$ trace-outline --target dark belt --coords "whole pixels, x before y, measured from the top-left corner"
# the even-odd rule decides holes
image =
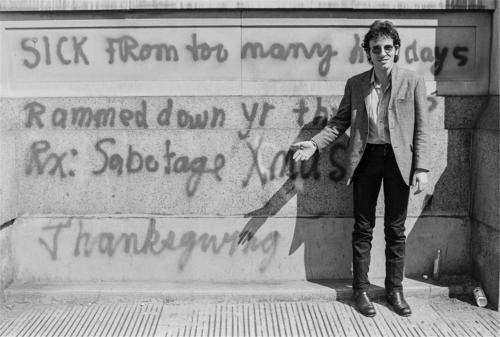
[[[392,148],[391,144],[387,143],[383,144],[375,144],[367,143],[365,152],[366,151],[373,152],[377,152],[379,151],[384,153],[384,155],[388,153],[392,152]]]

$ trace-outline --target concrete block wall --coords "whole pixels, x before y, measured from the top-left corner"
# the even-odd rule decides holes
[[[214,129],[182,130],[175,126],[165,131],[156,125],[157,119],[151,111],[163,111],[170,99],[161,97],[121,98],[114,101],[104,98],[65,99],[63,106],[58,98],[35,99],[38,106],[44,106],[47,112],[40,117],[43,128],[33,125],[26,127],[33,99],[4,99],[5,111],[13,111],[11,122],[19,150],[15,158],[19,192],[19,210],[23,215],[13,227],[12,247],[17,281],[64,281],[150,278],[155,279],[194,280],[200,277],[215,280],[268,280],[350,278],[350,239],[352,228],[352,203],[350,187],[345,185],[344,165],[347,136],[334,144],[314,162],[290,168],[284,161],[289,146],[297,140],[306,139],[319,130],[313,119],[320,104],[334,112],[341,96],[330,97],[266,97],[172,98],[172,105],[182,107],[187,111],[200,111],[192,107],[218,107],[225,111],[223,127],[218,124]],[[454,274],[470,271],[469,255],[470,226],[467,217],[471,131],[467,129],[445,129],[445,98],[430,98],[433,127],[433,161],[431,187],[427,194],[413,195],[409,209],[407,276],[418,277],[430,273],[435,252],[440,248],[443,253],[443,272]],[[60,130],[51,125],[50,112],[62,108],[69,111],[71,106],[90,106],[94,111],[103,106],[139,107],[146,101],[149,125],[147,132],[138,129]],[[380,222],[377,227],[371,275],[384,276],[383,226]],[[244,106],[273,107],[261,127],[257,118],[251,129],[241,113]],[[250,245],[238,245],[239,234],[248,229],[256,234]],[[310,108],[300,129],[297,115],[292,110],[302,104]],[[382,218],[384,205],[382,195],[376,212]],[[133,269],[147,267],[150,273],[145,271],[130,273],[127,265]],[[137,236],[137,253],[132,247],[131,236]],[[87,263],[91,263],[98,272],[88,273]],[[166,265],[161,274],[153,267],[158,264]],[[456,124],[462,119],[455,116],[446,123]],[[208,259],[212,267],[208,270],[202,267]],[[63,158],[59,164],[52,152]],[[192,141],[194,137],[204,139],[202,143]]]
[[[304,166],[290,165],[286,160],[291,143],[311,137],[328,117],[336,113],[346,78],[370,67],[359,51],[359,38],[373,20],[384,16],[400,25],[405,44],[400,64],[420,72],[427,79],[433,145],[430,189],[424,194],[411,196],[407,226],[408,248],[407,277],[420,278],[431,271],[436,250],[441,248],[443,274],[471,273],[471,223],[469,212],[471,189],[471,151],[474,126],[485,102],[489,56],[483,40],[476,40],[469,26],[484,35],[489,35],[489,14],[482,12],[462,14],[349,12],[253,13],[242,12],[219,14],[218,27],[199,28],[213,21],[177,20],[169,14],[144,21],[131,14],[127,21],[101,14],[97,22],[91,18],[69,24],[73,35],[66,39],[57,29],[69,21],[49,21],[42,15],[4,23],[0,41],[11,47],[2,49],[2,158],[9,158],[11,178],[1,184],[14,206],[2,206],[2,221],[10,220],[9,209],[19,219],[0,233],[6,258],[2,259],[2,286],[14,281],[52,281],[155,280],[274,281],[300,279],[350,278],[351,270],[352,199],[350,187],[345,185],[344,164],[347,135]],[[214,59],[194,62],[180,56],[178,64],[160,64],[153,60],[121,62],[117,53],[112,70],[104,38],[126,34],[142,39],[171,37],[172,44],[191,38],[195,32],[212,46],[222,43],[232,55],[238,55],[246,40],[276,47],[300,39],[305,46],[333,44],[328,73],[321,58],[243,60],[231,58],[225,63]],[[383,195],[377,207],[378,215],[372,259],[371,277],[384,276]],[[252,232],[253,240],[240,242],[240,233]],[[108,112],[115,121],[100,119]]]
[[[472,229],[472,239],[471,243],[474,275],[480,280],[491,305],[498,310],[500,295],[500,181],[499,173],[500,169],[500,111],[499,96],[500,92],[499,57],[500,33],[499,35],[500,13],[498,7],[493,14],[492,31],[491,62],[491,73],[488,99],[475,125],[472,151],[473,155],[472,164],[472,204],[471,209]]]
[[[483,112],[474,131],[473,146],[472,179],[474,187],[472,205],[472,256],[474,263],[474,273],[481,281],[488,298],[494,307],[498,308],[499,299],[500,253],[500,219],[499,215],[500,203],[499,193],[500,188],[499,167],[500,152],[499,123],[499,101],[498,96],[491,96],[487,106]]]

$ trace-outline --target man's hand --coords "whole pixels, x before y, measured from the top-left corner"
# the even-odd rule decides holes
[[[317,148],[315,144],[311,141],[303,141],[291,145],[291,148],[296,151],[293,156],[294,161],[303,161],[307,160],[316,152]]]
[[[413,176],[412,187],[416,187],[417,189],[414,194],[418,194],[423,191],[424,191],[427,185],[428,181],[428,176],[426,171],[419,171],[417,170]]]

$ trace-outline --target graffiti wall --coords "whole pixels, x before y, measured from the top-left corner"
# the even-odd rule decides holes
[[[122,29],[76,28],[69,34],[63,33],[64,27],[49,30],[38,29],[30,35],[30,31],[13,29],[8,35],[7,44],[18,52],[23,63],[13,64],[12,77],[21,82],[38,75],[38,81],[59,80],[67,82],[128,80],[229,80],[233,79],[254,80],[279,78],[285,80],[330,79],[344,79],[364,63],[366,56],[360,44],[366,29],[358,27],[320,28],[263,27],[239,29],[235,27],[215,28],[196,28],[176,27],[174,34],[171,27],[152,27],[146,30],[127,27]],[[463,79],[473,78],[474,66],[472,52],[474,48],[474,28],[466,27],[456,29],[444,28],[426,28],[419,29],[420,37],[408,29],[401,29],[402,38],[409,42],[402,50],[402,62],[425,72],[425,76],[459,77]],[[437,35],[445,35],[452,38],[437,45]],[[280,66],[269,72],[269,65],[279,62]],[[69,77],[61,70],[65,67],[72,69]],[[341,66],[347,63],[354,67],[347,68]],[[290,67],[297,69],[290,73]]]
[[[91,98],[5,99],[4,108],[11,112],[5,116],[12,128],[8,132],[17,134],[15,163],[19,192],[19,210],[23,213],[67,214],[109,214],[220,215],[242,215],[265,206],[275,215],[278,211],[289,216],[310,216],[325,215],[345,217],[352,214],[350,188],[345,185],[345,157],[349,136],[345,135],[323,152],[305,163],[294,163],[290,147],[293,143],[311,138],[337,110],[341,96],[298,97],[195,97]],[[444,170],[461,169],[439,159],[448,155],[446,130],[436,127],[430,140],[433,144],[433,179],[439,178]],[[433,124],[438,125],[444,121],[442,99],[429,98]],[[425,197],[418,195],[412,200],[411,215],[420,215]],[[450,212],[462,209],[460,205],[447,206]],[[290,208],[288,201],[293,199],[299,204]],[[464,194],[457,188],[456,195]]]
[[[350,240],[352,220],[348,218],[302,218],[274,217],[267,219],[252,217],[189,218],[167,217],[132,217],[92,218],[77,217],[23,218],[19,220],[13,230],[12,238],[17,277],[20,281],[139,281],[144,280],[167,281],[244,281],[253,280],[270,281],[341,278],[349,278],[351,274],[351,257]],[[438,235],[449,233],[457,239],[454,243],[446,242],[442,245],[446,252],[447,264],[443,266],[443,272],[463,270],[463,257],[467,249],[467,225],[458,218],[449,218],[439,223]],[[436,226],[434,219],[427,219],[420,223],[413,217],[407,224],[410,231],[416,233],[408,238],[408,246],[410,250],[432,249],[435,241],[428,236],[428,229]],[[380,221],[376,227],[370,275],[376,277],[384,277],[384,262],[383,225]],[[429,272],[422,268],[421,253],[409,256],[406,273],[412,275]],[[253,233],[251,239],[247,233]]]
[[[18,221],[14,236],[19,278],[96,279],[135,279],[124,274],[131,265],[134,271],[159,266],[158,279],[196,279],[206,274],[215,279],[346,278],[350,277],[351,189],[345,185],[345,164],[349,133],[305,163],[297,164],[291,161],[291,144],[314,136],[337,111],[347,78],[371,68],[360,44],[367,27],[376,18],[338,18],[338,13],[330,18],[150,19],[2,21],[0,28],[0,74],[2,157],[9,169],[2,185],[2,197],[13,201]],[[479,94],[486,90],[487,54],[482,50],[489,39],[477,39],[478,34],[487,35],[488,21],[481,13],[465,16],[391,17],[401,29],[400,66],[418,71],[426,80],[432,132],[431,186],[425,194],[411,195],[409,235],[413,233],[414,242],[428,242],[430,255],[451,232],[465,239],[468,235],[463,219],[468,213],[470,131],[474,110],[461,108],[450,112],[443,94]],[[459,270],[467,257],[455,246],[447,250],[450,269]],[[426,269],[424,252],[418,254],[408,273],[420,273]],[[383,243],[377,257],[373,274],[383,271]],[[421,215],[443,224],[437,234]],[[208,259],[213,262],[214,272],[202,268]],[[99,267],[97,275],[87,274],[91,264]],[[381,195],[377,212],[382,216],[384,205]],[[384,238],[379,229],[376,240]],[[43,270],[36,266],[53,266]]]
[[[347,78],[366,69],[369,65],[361,45],[364,34],[374,18],[362,19],[340,17],[338,12],[327,18],[254,18],[180,19],[78,20],[2,22],[2,87],[4,96],[91,96],[196,95],[258,95],[319,94],[340,94]],[[398,25],[403,44],[400,53],[400,65],[419,72],[429,81],[440,81],[442,94],[457,93],[467,88],[477,94],[485,91],[487,67],[482,66],[489,56],[483,50],[487,45],[487,39],[477,38],[488,34],[487,15],[430,15],[426,18],[390,18]]]

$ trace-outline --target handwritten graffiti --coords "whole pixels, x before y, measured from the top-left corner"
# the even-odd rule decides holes
[[[321,59],[318,66],[318,71],[321,76],[327,76],[330,70],[332,58],[339,53],[329,44],[323,45],[317,42],[313,43],[311,47],[307,47],[303,42],[284,44],[276,42],[269,45],[266,49],[262,43],[258,42],[247,42],[242,46],[241,53],[241,58],[244,59],[248,58],[257,59],[265,59],[269,57],[276,60],[286,61],[291,57],[298,59],[301,54],[308,60],[312,59],[315,55]]]
[[[65,222],[43,227],[42,231],[49,233],[49,238],[39,238],[39,242],[47,251],[53,261],[57,261],[61,253],[61,237],[64,236],[65,242],[72,242],[73,249],[72,254],[74,258],[90,258],[102,255],[112,258],[120,254],[133,255],[149,255],[156,256],[176,251],[180,252],[177,265],[180,272],[184,269],[197,249],[202,253],[211,253],[215,255],[225,253],[232,257],[238,250],[245,254],[256,252],[262,253],[264,257],[259,266],[259,272],[265,272],[276,253],[280,237],[279,231],[272,231],[260,240],[255,236],[243,246],[238,244],[240,232],[225,233],[221,236],[205,232],[187,231],[181,234],[171,231],[159,230],[156,225],[156,219],[150,217],[144,233],[132,232],[94,232],[87,231],[83,219],[78,219],[77,224],[72,218]]]
[[[429,62],[433,64],[431,70],[435,75],[439,75],[448,56],[449,48],[436,46],[434,50],[430,47],[425,46],[419,48],[417,44],[417,40],[414,40],[411,44],[406,47],[404,51],[404,55],[408,64],[419,61],[424,62]],[[461,67],[468,63],[468,58],[467,54],[470,49],[466,46],[457,46],[453,48],[452,56],[458,61],[457,66]]]
[[[332,107],[332,114],[330,114],[328,109],[322,103],[322,97],[316,97],[316,107],[311,127],[323,127],[325,122],[332,116],[334,110]],[[304,99],[302,97],[299,101],[298,106],[291,111],[297,114],[297,124],[302,127],[304,126],[304,115],[309,112],[309,108],[306,104]]]
[[[415,38],[409,45],[401,48],[400,53],[400,57],[404,57],[406,63],[410,64],[417,62],[432,63],[431,72],[435,75],[439,75],[441,72],[446,61],[449,56],[449,50],[452,49],[452,56],[457,61],[456,65],[459,67],[465,66],[468,62],[469,58],[468,53],[470,49],[466,46],[456,46],[452,48],[445,46],[420,46]],[[354,45],[351,50],[349,58],[349,62],[352,64],[365,62],[365,52],[361,46],[362,41],[359,34],[354,34]]]
[[[103,174],[107,171],[115,172],[120,177],[123,173],[130,174],[145,172],[157,172],[160,168],[160,161],[153,154],[144,154],[134,149],[133,145],[127,145],[128,149],[125,154],[116,153],[112,153],[108,146],[115,146],[117,141],[113,138],[110,137],[99,140],[95,145],[95,150],[100,154],[100,161],[98,168],[91,172],[95,175],[99,175]],[[204,174],[212,174],[217,182],[222,180],[220,172],[225,165],[225,158],[223,154],[218,153],[213,160],[213,168],[208,167],[208,157],[204,156],[196,157],[192,159],[185,155],[179,155],[171,149],[171,141],[166,139],[165,146],[165,152],[162,157],[166,163],[163,169],[164,175],[187,173],[189,174],[186,186],[186,191],[188,196],[193,196],[197,190],[202,178]]]
[[[329,174],[329,178],[334,181],[337,182],[341,180],[345,177],[346,170],[342,163],[338,158],[340,151],[344,151],[348,148],[345,144],[339,143],[335,143],[331,148],[329,154],[329,159],[333,169]]]
[[[106,138],[100,140],[95,144],[95,148],[102,156],[102,161],[101,168],[93,171],[93,174],[98,175],[102,174],[108,169],[116,172],[117,175],[121,175],[125,169],[125,173],[136,173],[140,172],[144,169],[149,172],[156,172],[159,168],[159,163],[153,155],[144,155],[137,151],[135,151],[132,145],[128,145],[128,150],[125,161],[120,154],[115,154],[109,155],[103,148],[104,144],[108,143],[113,145],[117,144],[115,138]]]
[[[142,153],[129,144],[125,145],[127,150],[120,152],[116,149],[117,141],[111,137],[98,140],[95,145],[95,149],[98,155],[97,166],[92,172],[93,175],[102,175],[109,171],[119,176],[141,173],[153,173],[163,171],[164,175],[177,174],[188,174],[186,185],[186,192],[188,196],[194,196],[204,175],[212,175],[217,182],[222,180],[221,171],[224,167],[226,162],[224,155],[220,153],[216,154],[210,168],[208,156],[200,156],[192,158],[186,155],[181,155],[173,151],[171,141],[166,139],[164,149],[164,154],[160,157],[153,154]],[[39,140],[32,143],[28,148],[25,161],[25,172],[26,176],[35,175],[54,175],[59,174],[60,179],[75,175],[75,170],[66,170],[64,164],[69,155],[74,157],[78,155],[78,151],[74,149],[60,153],[52,152],[50,142],[46,140]]]
[[[40,140],[32,143],[28,150],[25,163],[25,171],[26,175],[31,175],[35,173],[38,175],[43,175],[47,173],[54,176],[57,172],[62,179],[69,175],[74,177],[75,173],[72,169],[66,172],[63,166],[63,161],[69,153],[73,156],[77,156],[78,152],[75,148],[62,153],[49,152],[51,146],[49,142],[45,140]]]
[[[245,187],[248,185],[250,180],[255,170],[259,178],[262,185],[265,185],[268,181],[268,172],[270,172],[269,177],[271,180],[276,177],[276,167],[280,158],[287,156],[285,151],[280,151],[275,155],[269,168],[270,169],[265,168],[261,162],[260,150],[263,142],[263,138],[259,138],[258,145],[254,148],[251,143],[247,141],[246,144],[250,151],[252,159],[252,163],[247,174],[247,176],[242,182],[242,186]],[[284,163],[286,158],[283,158],[279,171],[278,176],[280,177],[284,176],[286,172]]]
[[[216,56],[216,60],[220,63],[225,62],[228,58],[229,54],[227,50],[222,43],[218,43],[214,46],[211,46],[204,42],[199,44],[197,37],[197,33],[191,35],[192,39],[191,45],[187,45],[185,49],[190,50],[193,61],[197,61],[200,60],[205,61],[210,59],[214,52]]]
[[[187,175],[185,189],[188,196],[193,196],[206,176],[212,176],[215,182],[222,181],[226,158],[223,153],[215,153],[211,159],[208,155],[189,156],[174,150],[175,143],[170,138],[163,141],[164,146],[153,147],[154,151],[150,151],[139,144],[123,143],[113,137],[101,137],[93,144],[94,154],[88,161],[91,166],[78,169],[80,175],[88,173],[95,176],[111,174],[117,177],[146,174],[161,174],[165,176]],[[271,113],[284,113],[283,109],[264,100],[260,101],[241,102],[244,129],[236,130],[238,139],[245,142],[251,164],[243,169],[246,173],[242,181],[243,187],[247,187],[252,177],[256,176],[262,185],[285,176],[295,179],[299,176],[303,179],[317,179],[326,174],[334,181],[340,181],[345,176],[345,170],[339,159],[340,151],[346,149],[340,144],[335,144],[327,156],[330,167],[329,173],[319,168],[319,155],[304,163],[296,163],[290,160],[292,154],[287,150],[266,144],[264,152],[263,138],[259,137],[257,142],[250,140],[250,133],[256,127],[265,127]],[[149,127],[147,101],[141,100],[139,109],[135,110],[110,107],[95,109],[84,107],[60,107],[50,110],[44,105],[35,101],[25,104],[26,119],[24,124],[26,128],[44,128],[50,126],[59,128],[76,127],[93,127],[130,126],[145,129]],[[75,147],[61,151],[55,151],[48,140],[42,139],[31,143],[28,147],[25,158],[25,172],[27,176],[56,175],[62,178],[74,177],[76,172],[67,168],[70,159],[76,157],[79,152]],[[224,128],[226,120],[225,110],[214,107],[210,110],[206,109],[201,113],[193,113],[177,106],[174,99],[167,98],[155,120],[160,127],[167,127],[173,124],[185,129]],[[298,138],[310,139],[312,130],[319,130],[335,112],[335,107],[326,105],[322,97],[315,97],[315,104],[304,98],[298,98],[296,105],[292,104],[288,113],[296,115],[297,125],[301,127]],[[311,121],[305,126],[305,119],[311,117]]]
[[[202,114],[193,114],[184,109],[178,109],[176,112],[176,117],[177,125],[182,128],[193,129],[204,129],[209,125],[212,129],[218,126],[223,127],[226,116],[224,110],[213,106],[211,116],[210,115],[209,110],[204,110]],[[173,111],[173,100],[169,98],[167,101],[167,106],[161,110],[157,117],[157,122],[159,126],[171,126],[171,119]]]
[[[133,37],[129,35],[124,35],[117,38],[107,38],[107,47],[105,50],[108,54],[108,64],[115,64],[115,54],[118,53],[119,58],[123,63],[127,63],[129,60],[137,62],[138,61],[145,61],[150,59],[154,55],[156,61],[172,61],[177,62],[179,59],[177,47],[165,43],[155,44],[151,44],[147,43],[141,44]]]
[[[248,123],[246,132],[238,131],[238,135],[240,139],[244,139],[249,137],[250,131],[252,129],[253,123],[256,119],[259,108],[259,103],[253,103],[251,113],[246,105],[243,101],[242,106],[242,111],[245,118]],[[264,102],[262,106],[261,113],[259,120],[259,124],[262,128],[265,124],[266,120],[269,110],[275,109],[275,106],[268,103]]]
[[[428,108],[430,112],[432,112],[437,108],[438,104],[438,102],[436,98],[432,96],[428,96],[427,98],[428,104]]]
[[[54,64],[53,59],[58,60],[60,64],[64,65],[77,64],[81,62],[86,65],[89,65],[89,61],[86,54],[83,49],[83,46],[87,40],[87,37],[80,37],[72,36],[71,40],[65,36],[58,38],[54,48],[54,46],[51,47],[51,39],[47,36],[42,36],[43,46],[38,46],[38,37],[23,38],[21,41],[21,48],[22,50],[31,54],[31,58],[23,58],[23,65],[30,69],[36,68],[44,60],[46,65]],[[71,43],[70,52],[68,53],[68,49],[64,46]],[[72,56],[71,58],[68,54]]]
[[[263,139],[259,138],[257,145],[254,147],[250,142],[245,141],[251,155],[252,161],[246,176],[242,182],[242,186],[247,187],[253,175],[257,175],[262,186],[278,178],[288,175],[290,179],[295,180],[300,176],[303,180],[311,178],[318,180],[321,176],[319,168],[319,154],[317,153],[307,161],[298,163],[292,160],[293,155],[292,151],[285,151],[281,150],[274,154],[269,165],[263,163],[262,149]],[[346,151],[346,146],[341,143],[336,143],[330,148],[329,157],[330,164],[333,168],[329,173],[329,178],[336,182],[342,180],[345,176],[346,171],[342,163],[338,158],[340,154],[339,151]]]
[[[121,63],[131,63],[142,64],[154,62],[176,63],[185,60],[189,63],[204,63],[212,59],[221,64],[226,62],[232,54],[250,62],[268,61],[272,60],[278,63],[286,63],[293,59],[309,62],[318,62],[317,71],[320,76],[324,77],[330,74],[333,61],[340,53],[330,44],[318,42],[314,34],[302,41],[286,42],[279,41],[279,33],[275,41],[267,42],[250,39],[242,42],[237,50],[231,50],[221,40],[210,44],[201,40],[199,31],[184,31],[189,38],[184,44],[176,39],[176,43],[143,41],[139,37],[128,34],[114,36],[96,37],[91,34],[64,36],[47,34],[39,36],[25,36],[19,39],[21,63],[26,69],[34,69],[44,65],[49,66],[90,65],[92,58],[98,58],[96,65],[102,60],[110,65]],[[408,64],[416,62],[429,63],[431,72],[435,75],[439,75],[447,62],[456,70],[469,63],[474,56],[472,48],[472,41],[447,41],[438,45],[419,38],[406,41],[400,51],[400,58]],[[362,47],[362,35],[354,32],[352,48],[346,50],[345,60],[339,60],[343,65],[346,61],[351,64],[365,63],[367,59],[366,54]],[[350,36],[345,34],[336,42],[341,46],[350,44]],[[163,35],[155,33],[150,38],[163,39]]]
[[[354,34],[354,45],[351,50],[350,53],[349,60],[350,64],[361,63],[365,62],[364,57],[365,59],[365,52],[363,48],[361,47],[362,41],[362,39],[358,33]]]
[[[50,124],[54,127],[66,128],[68,126],[93,128],[106,127],[113,127],[120,122],[122,126],[128,127],[134,124],[138,128],[148,129],[147,114],[147,105],[145,100],[141,100],[141,108],[135,111],[128,109],[117,110],[113,107],[98,109],[94,110],[89,107],[73,107],[69,109],[61,108],[60,107],[53,110],[51,115]],[[42,128],[46,125],[42,120],[47,109],[44,105],[34,101],[25,105],[24,109],[27,113],[27,120],[25,124],[25,128],[32,128],[35,124],[38,128]]]
[[[106,49],[108,56],[108,64],[115,64],[115,54],[118,53],[120,60],[124,63],[130,61],[146,61],[154,56],[156,61],[171,61],[175,62],[179,61],[179,51],[175,45],[164,43],[153,44],[147,43],[141,43],[135,38],[129,35],[125,35],[118,38],[107,38],[108,47]],[[200,43],[196,33],[191,35],[192,41],[186,48],[191,54],[193,61],[205,61],[211,58],[214,53],[218,62],[224,62],[228,59],[229,55],[228,51],[221,42],[212,47],[204,42]]]
[[[47,107],[39,102],[35,101],[27,103],[24,107],[26,114],[25,128],[43,128],[47,125],[53,127],[63,129],[69,127],[83,128],[118,127],[135,127],[145,129],[149,128],[148,115],[148,108],[146,100],[141,100],[139,109],[135,110],[122,108],[108,107],[95,109],[83,106],[67,108],[61,107],[57,107],[47,114]],[[216,107],[210,109],[206,109],[201,113],[195,113],[182,109],[174,109],[174,101],[169,98],[166,103],[166,107],[159,112],[156,118],[157,125],[161,127],[166,127],[172,125],[171,120],[175,119],[177,127],[191,129],[199,129],[223,127],[226,118],[226,114],[224,110]]]
[[[254,176],[262,186],[286,176],[293,180],[298,178],[319,180],[323,175],[336,182],[341,181],[345,176],[346,170],[342,161],[346,147],[345,142],[334,143],[322,156],[326,165],[320,164],[320,155],[313,156],[309,161],[296,163],[291,159],[291,152],[287,149],[265,141],[262,137],[253,138],[249,135],[254,128],[265,127],[271,115],[275,113],[295,115],[297,125],[301,127],[296,139],[309,139],[324,126],[327,120],[336,113],[336,106],[326,103],[324,96],[311,99],[300,97],[290,104],[288,112],[278,105],[271,104],[265,100],[240,102],[244,128],[236,131],[238,139],[244,142],[243,155],[251,159],[248,165],[240,166],[243,188],[247,187]],[[222,153],[214,153],[213,157],[205,155],[189,156],[175,150],[175,142],[170,139],[163,140],[163,145],[154,148],[154,152],[137,144],[123,143],[112,137],[104,137],[97,140],[92,147],[95,151],[88,162],[92,167],[77,167],[79,174],[88,174],[96,176],[110,174],[118,177],[145,174],[160,174],[166,176],[186,175],[185,191],[189,197],[193,196],[207,176],[218,182],[223,180],[223,170],[226,165],[226,156]],[[51,124],[59,127],[92,125],[101,126],[131,123],[144,128],[148,125],[146,117],[146,100],[141,100],[141,109],[136,111],[132,120],[129,113],[121,114],[121,110],[117,109],[106,118],[101,118],[99,111],[113,109],[56,108],[51,115],[43,104],[36,102],[31,102],[25,105],[26,115],[25,128],[43,128]],[[40,139],[29,144],[24,159],[24,173],[28,176],[56,176],[61,178],[74,177],[77,171],[67,168],[72,164],[71,160],[79,155],[77,148],[66,148],[56,150],[48,140]],[[169,97],[157,117],[158,126],[168,126],[176,123],[181,127],[192,129],[224,127],[227,117],[225,111],[214,107],[197,114],[177,107],[174,100]],[[438,109],[438,102],[434,96],[428,96],[428,104],[431,111]]]

